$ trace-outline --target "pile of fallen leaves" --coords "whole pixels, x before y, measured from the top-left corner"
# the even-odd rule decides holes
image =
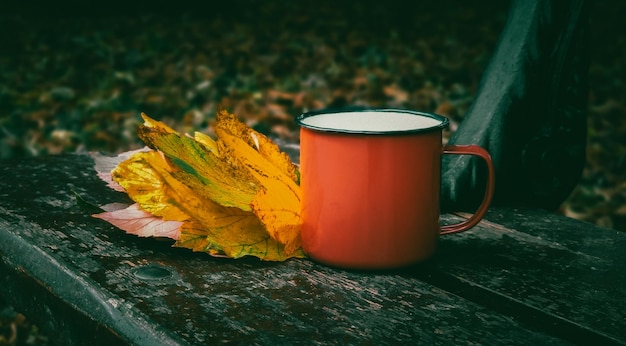
[[[176,239],[174,246],[208,253],[213,256],[236,258],[254,256],[267,261],[282,261],[292,257],[305,257],[301,244],[300,232],[301,228],[299,174],[297,167],[279,147],[265,136],[240,123],[235,115],[223,110],[217,114],[216,140],[198,131],[192,136],[181,134],[142,113],[144,123],[139,129],[139,136],[149,147],[112,158],[94,155],[98,175],[114,189],[126,193],[136,203],[126,206],[115,203],[104,212],[94,216],[105,220],[129,233],[146,237],[155,236]]]

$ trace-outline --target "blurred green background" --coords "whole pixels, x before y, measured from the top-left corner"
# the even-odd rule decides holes
[[[297,130],[292,118],[306,110],[332,106],[355,105],[398,107],[435,112],[451,117],[453,132],[476,94],[476,88],[505,21],[508,1],[413,1],[408,5],[402,1],[270,1],[236,0],[219,2],[112,1],[95,3],[78,1],[45,2],[27,1],[4,1],[0,7],[0,159],[89,151],[121,152],[143,146],[135,134],[142,111],[182,131],[211,131],[215,112],[223,106],[251,125],[280,142],[298,142]],[[561,213],[611,228],[626,230],[626,131],[624,73],[625,42],[621,22],[626,2],[617,0],[596,1],[591,12],[592,43],[592,64],[590,70],[588,163],[579,186],[560,208]]]

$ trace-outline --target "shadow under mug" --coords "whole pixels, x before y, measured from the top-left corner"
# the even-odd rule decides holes
[[[295,120],[300,126],[300,163],[302,198],[302,247],[307,255],[318,262],[337,267],[360,269],[380,269],[401,267],[421,261],[434,253],[439,235],[464,231],[476,225],[484,215],[492,198],[494,187],[494,168],[489,153],[478,145],[442,145],[442,130],[448,126],[448,119],[437,114],[395,109],[374,109],[370,110],[304,113]],[[459,224],[440,226],[440,202],[441,158],[443,154],[472,155],[482,158],[487,163],[488,177],[484,198],[478,209],[470,218]]]

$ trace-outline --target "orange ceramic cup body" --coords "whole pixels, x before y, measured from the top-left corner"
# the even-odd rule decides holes
[[[446,118],[432,114],[399,110],[370,110],[366,111],[331,113],[306,113],[296,119],[301,127],[300,137],[301,145],[300,164],[302,196],[302,245],[305,252],[313,259],[326,264],[348,268],[376,269],[406,266],[427,258],[434,252],[441,229],[439,222],[439,206],[442,146],[442,130],[448,123]],[[463,225],[449,232],[462,231],[472,226]]]

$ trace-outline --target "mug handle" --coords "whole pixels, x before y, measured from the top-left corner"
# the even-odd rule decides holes
[[[488,173],[487,180],[487,184],[483,200],[476,212],[468,219],[462,222],[456,224],[441,226],[441,230],[440,234],[447,234],[465,231],[476,225],[482,219],[486,212],[492,199],[495,186],[494,168],[490,154],[483,148],[477,145],[448,145],[443,147],[443,154],[468,155],[478,156],[484,160],[487,165]]]

